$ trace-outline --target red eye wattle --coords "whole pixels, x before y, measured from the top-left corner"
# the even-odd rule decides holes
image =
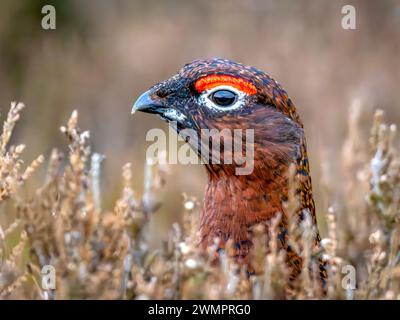
[[[228,75],[211,75],[200,78],[195,84],[195,88],[197,92],[201,93],[207,90],[220,86],[226,85],[231,86],[247,94],[252,95],[256,93],[257,91],[256,87],[250,82],[241,78],[236,77]]]

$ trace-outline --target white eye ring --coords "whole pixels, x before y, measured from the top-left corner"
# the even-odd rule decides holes
[[[234,110],[241,108],[244,104],[244,100],[246,95],[245,93],[239,90],[234,87],[227,85],[221,85],[205,91],[199,96],[198,100],[199,104],[203,105],[210,109],[216,110],[224,112]],[[218,91],[221,90],[228,90],[234,92],[237,96],[235,103],[229,106],[223,107],[216,104],[209,98],[213,93]]]

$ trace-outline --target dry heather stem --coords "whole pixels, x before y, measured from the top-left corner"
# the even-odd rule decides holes
[[[0,215],[5,216],[11,207],[12,215],[0,220],[0,298],[37,299],[325,299],[333,298],[346,299],[400,299],[400,232],[399,228],[400,184],[400,156],[395,144],[396,127],[384,124],[382,111],[376,113],[369,146],[364,145],[359,126],[360,104],[356,103],[351,109],[348,138],[343,152],[344,181],[334,181],[343,184],[343,192],[340,205],[334,202],[327,212],[328,232],[322,242],[322,252],[314,252],[311,218],[307,216],[299,227],[293,214],[298,206],[294,174],[290,175],[291,190],[286,209],[289,214],[289,242],[305,263],[297,283],[290,284],[284,253],[279,248],[277,237],[281,214],[269,222],[269,238],[262,230],[263,226],[256,226],[252,260],[257,274],[249,277],[243,268],[237,266],[231,257],[229,244],[217,263],[214,256],[218,241],[204,253],[198,246],[198,225],[199,203],[195,198],[183,195],[183,225],[175,224],[159,250],[150,250],[148,224],[161,205],[157,193],[164,185],[168,168],[151,159],[146,164],[144,194],[138,199],[131,186],[135,176],[129,163],[122,168],[122,193],[112,210],[102,208],[100,184],[101,155],[93,154],[88,144],[89,133],[81,131],[78,126],[78,113],[74,111],[66,126],[60,128],[70,144],[67,156],[54,149],[49,158],[43,184],[31,195],[21,192],[27,179],[40,179],[36,169],[45,161],[41,155],[24,170],[21,158],[24,146],[9,146],[10,137],[23,107],[21,103],[12,103],[0,140]],[[328,264],[328,278],[325,292],[320,288],[317,270],[313,267],[321,253]],[[44,287],[42,269],[50,264],[55,270],[55,288]],[[346,277],[353,266],[356,272],[354,279]],[[336,190],[327,185],[326,190]]]

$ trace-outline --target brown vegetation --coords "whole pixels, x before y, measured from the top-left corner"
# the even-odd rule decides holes
[[[215,249],[211,247],[208,253],[201,252],[197,245],[198,215],[199,205],[196,199],[183,195],[183,221],[174,225],[160,248],[153,250],[149,244],[152,235],[148,230],[149,224],[160,205],[156,195],[164,185],[167,168],[157,165],[155,161],[149,161],[146,168],[143,197],[138,199],[131,186],[136,174],[129,163],[123,167],[121,195],[111,210],[101,208],[101,198],[108,190],[100,191],[100,168],[102,156],[92,153],[88,143],[89,133],[78,128],[78,114],[74,111],[66,126],[60,128],[70,144],[68,154],[53,150],[49,157],[44,181],[31,193],[26,186],[27,180],[40,181],[40,173],[34,173],[45,160],[41,155],[24,169],[21,158],[25,145],[10,146],[10,138],[24,104],[13,103],[3,127],[0,150],[0,215],[4,217],[0,226],[0,298],[5,299],[199,299],[277,299],[281,298],[300,299],[334,298],[339,299],[400,299],[400,154],[394,143],[397,130],[395,125],[385,125],[382,111],[377,111],[368,144],[359,128],[360,104],[355,101],[349,116],[349,137],[343,149],[344,180],[331,180],[327,174],[320,188],[328,202],[333,203],[331,198],[332,183],[339,184],[345,194],[343,202],[330,208],[328,212],[319,212],[319,218],[326,216],[328,227],[327,236],[322,240],[324,257],[328,262],[328,278],[326,295],[319,289],[317,273],[307,268],[303,269],[298,282],[288,294],[285,289],[288,284],[288,273],[284,261],[284,254],[277,249],[276,238],[264,239],[262,232],[256,228],[255,233],[260,235],[256,238],[252,258],[259,275],[249,277],[232,262],[228,254],[221,254],[219,265],[211,263]],[[314,259],[315,253],[311,251],[310,224],[306,219],[300,228],[292,228],[289,235],[293,241],[293,247],[307,261]],[[41,271],[44,265],[52,265],[56,271],[56,290],[44,290],[41,283]],[[356,290],[344,289],[349,266],[355,266],[357,279]],[[297,205],[293,195],[287,205],[289,210]],[[271,223],[277,226],[279,216]],[[324,166],[329,174],[329,162]],[[296,246],[298,240],[302,245]]]

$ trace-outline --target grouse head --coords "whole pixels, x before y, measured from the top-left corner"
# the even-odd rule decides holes
[[[141,95],[134,105],[133,110],[156,114],[173,125],[180,134],[200,153],[202,139],[192,140],[188,132],[196,131],[197,137],[201,137],[201,130],[216,130],[220,133],[225,130],[221,137],[221,148],[217,160],[211,150],[206,164],[210,174],[234,174],[235,160],[233,164],[224,162],[223,156],[229,154],[229,150],[223,150],[229,140],[229,147],[238,143],[234,138],[233,130],[242,130],[241,140],[245,139],[246,130],[253,130],[254,138],[252,149],[254,153],[254,168],[256,172],[268,166],[283,162],[289,163],[294,161],[301,156],[300,148],[303,137],[302,124],[290,99],[280,85],[265,73],[253,67],[246,66],[232,61],[222,59],[196,60],[184,66],[178,73],[167,80],[157,84]],[[242,142],[242,150],[246,147]],[[230,142],[229,133],[232,133]]]

